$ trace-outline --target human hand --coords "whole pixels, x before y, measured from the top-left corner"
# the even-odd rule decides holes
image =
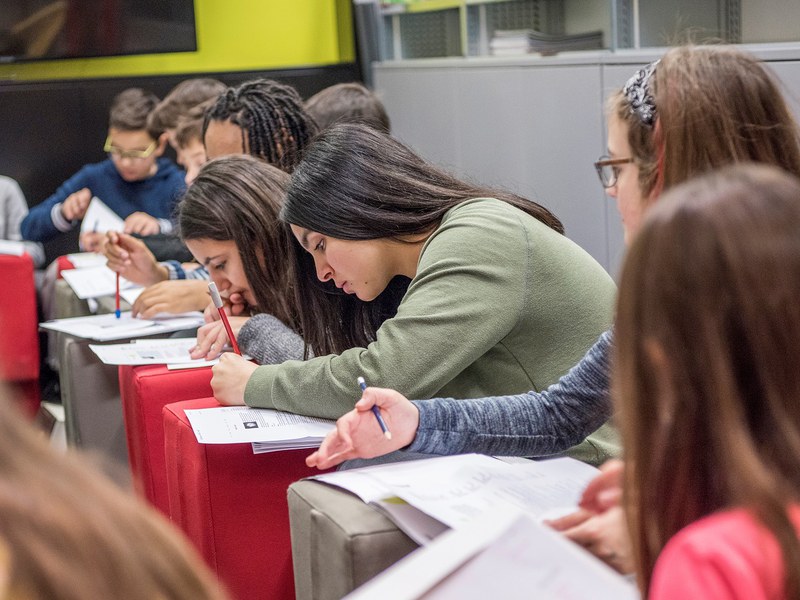
[[[249,308],[247,302],[240,293],[231,294],[229,298],[224,292],[220,292],[220,297],[223,303],[223,310],[230,316],[234,316],[247,315]],[[211,302],[206,307],[204,311],[204,319],[206,323],[216,322],[220,320],[219,312],[215,305]]]
[[[92,252],[103,253],[106,238],[105,234],[88,231],[80,234],[79,239],[80,248],[87,252]]]
[[[586,487],[579,503],[580,507],[595,513],[601,513],[620,504],[622,496],[622,491],[624,471],[624,462],[617,459],[606,461],[600,468],[600,473]]]
[[[205,358],[208,360],[212,360],[218,357],[222,352],[225,344],[229,342],[228,335],[221,320],[208,323],[200,327],[197,332],[197,344],[190,352],[190,358],[195,359]],[[229,317],[228,319],[235,338],[238,334],[242,327],[250,317]]]
[[[229,352],[220,356],[220,361],[212,369],[212,377],[211,384],[214,396],[222,405],[244,405],[244,392],[249,378],[258,366],[236,354]]]
[[[107,259],[107,266],[112,270],[119,273],[128,280],[143,286],[151,286],[161,281],[167,280],[169,276],[166,267],[159,265],[152,253],[142,241],[124,233],[109,231],[106,235],[106,241],[103,252]]]
[[[66,220],[71,221],[79,220],[83,218],[85,214],[92,197],[91,191],[87,188],[82,189],[69,195],[62,203],[60,209],[62,214]]]
[[[563,533],[566,537],[583,547],[604,562],[619,572],[625,574],[633,573],[635,569],[632,550],[632,544],[628,530],[624,512],[621,506],[615,506],[598,515],[582,508],[571,515],[547,523],[553,528]]]
[[[160,313],[178,314],[203,309],[208,300],[207,287],[205,281],[199,280],[169,280],[156,283],[146,288],[135,301],[132,307],[132,316],[146,319],[151,318]]]
[[[419,411],[410,401],[397,391],[387,389],[368,387],[365,391],[353,410],[338,419],[335,430],[328,434],[319,449],[306,458],[306,464],[311,467],[326,469],[353,458],[373,458],[403,448],[413,441],[419,425]],[[371,409],[375,404],[380,408],[383,419],[392,435],[391,440],[385,437]]]
[[[146,213],[138,211],[131,214],[124,221],[124,232],[130,234],[136,234],[144,236],[156,234],[160,232],[160,225],[157,219]]]

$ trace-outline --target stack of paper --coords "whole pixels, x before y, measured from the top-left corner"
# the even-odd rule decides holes
[[[191,360],[189,353],[197,344],[196,338],[139,339],[123,344],[99,345],[90,344],[89,348],[100,358],[103,363],[113,365],[133,365],[166,364],[176,368],[185,368],[209,366],[216,364],[218,360],[208,361],[204,359]]]
[[[446,533],[430,545],[413,553],[347,596],[349,600],[383,599],[408,600],[423,598],[427,600],[500,598],[535,598],[541,600],[573,600],[579,598],[590,598],[594,600],[632,600],[642,597],[633,584],[580,547],[523,513],[513,511],[485,513],[461,529]]]
[[[602,48],[603,44],[603,36],[601,30],[579,34],[565,35],[555,35],[541,33],[532,29],[521,29],[519,30],[496,30],[489,44],[491,54],[497,56],[517,55],[538,52],[544,55],[551,55],[564,51],[584,50]]]
[[[189,420],[198,442],[212,444],[240,443],[251,442],[255,454],[276,451],[318,447],[326,435],[336,425],[334,421],[298,415],[267,409],[256,409],[238,406],[228,406],[215,408],[186,410],[185,414]]]
[[[381,465],[320,475],[313,478],[348,490],[382,511],[415,541],[424,544],[447,528],[459,528],[472,521],[477,515],[490,511],[522,510],[538,518],[559,516],[574,509],[585,486],[598,472],[595,468],[569,458],[540,461],[523,461],[511,463],[480,455],[461,455]],[[410,508],[397,512],[395,497],[438,522],[440,526],[437,531],[431,529],[419,535],[419,517]]]
[[[91,339],[99,341],[109,341],[130,338],[148,336],[199,327],[204,323],[203,315],[199,312],[188,313],[171,317],[146,320],[132,317],[130,311],[122,313],[118,320],[114,314],[107,314],[52,320],[40,324],[40,328],[63,332],[76,337]]]

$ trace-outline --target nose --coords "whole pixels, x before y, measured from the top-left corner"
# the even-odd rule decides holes
[[[218,272],[214,269],[209,270],[209,272],[211,279],[216,285],[219,291],[226,291],[231,287],[231,283],[227,277]]]
[[[617,196],[617,184],[615,181],[614,185],[610,186],[611,187],[606,188],[606,193],[609,197],[616,198]]]
[[[333,278],[333,270],[328,263],[324,260],[315,256],[314,259],[317,276],[320,281],[325,282]]]

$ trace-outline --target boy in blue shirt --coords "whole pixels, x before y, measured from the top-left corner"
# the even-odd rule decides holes
[[[159,139],[160,133],[147,130],[147,117],[159,100],[156,96],[137,88],[129,88],[115,97],[110,110],[108,135],[104,148],[110,157],[99,163],[86,165],[58,188],[54,194],[32,209],[20,226],[24,239],[43,242],[72,229],[79,224],[85,214],[92,196],[96,196],[124,220],[124,232],[145,236],[172,231],[170,217],[174,206],[185,188],[183,172],[167,159],[161,158],[166,144],[166,138]],[[99,250],[104,236],[100,233],[86,232],[81,235],[81,244],[85,250],[94,251]]]

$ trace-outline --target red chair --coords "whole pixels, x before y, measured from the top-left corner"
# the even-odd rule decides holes
[[[14,388],[22,404],[25,413],[33,416],[37,413],[40,403],[39,375],[40,369],[37,305],[32,258],[24,253],[22,256],[0,255],[0,281],[4,282],[6,292],[0,294],[0,380],[8,383]]]
[[[119,384],[125,424],[129,462],[135,488],[140,494],[165,515],[169,515],[164,446],[164,435],[162,409],[166,404],[184,400],[211,396],[211,367],[171,371],[163,365],[134,366],[119,366]]]
[[[286,495],[288,485],[302,478],[320,472],[306,467],[304,459],[310,450],[296,450],[254,455],[250,444],[199,444],[183,410],[220,406],[213,397],[167,405],[164,409],[164,430],[170,512],[171,520],[183,530],[234,597],[241,600],[276,599],[291,599],[295,598],[288,510]]]

